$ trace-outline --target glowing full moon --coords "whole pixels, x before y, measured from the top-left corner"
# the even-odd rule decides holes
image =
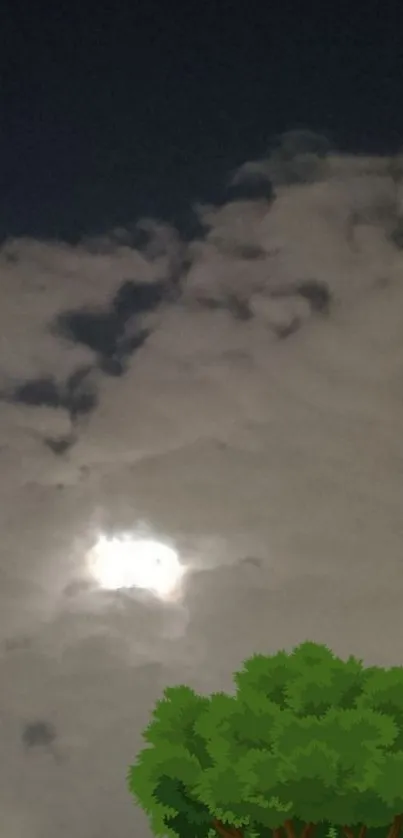
[[[135,587],[149,590],[162,599],[169,599],[175,596],[185,571],[175,550],[163,543],[156,540],[139,538],[130,534],[125,534],[118,536],[100,536],[88,556],[89,571],[100,587],[110,590],[116,590]]]

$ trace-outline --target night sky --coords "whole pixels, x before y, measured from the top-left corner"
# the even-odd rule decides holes
[[[263,154],[274,134],[300,126],[328,133],[339,149],[381,152],[398,149],[403,137],[401,21],[389,10],[372,14],[370,9],[349,11],[339,4],[321,4],[321,11],[297,12],[298,4],[268,4],[262,13],[257,4],[215,2],[198,4],[118,3],[112,12],[91,4],[66,4],[34,3],[30,9],[20,0],[3,10],[1,40],[1,182],[0,237],[24,235],[70,239],[129,223],[141,216],[163,217],[182,225],[191,202],[219,200],[229,171],[246,160]]]
[[[371,666],[401,666],[403,442],[403,179],[389,156],[403,149],[403,15],[352,3],[269,3],[213,1],[108,3],[4,0],[0,26],[0,570],[0,838],[150,838],[149,823],[128,792],[125,777],[136,756],[153,707],[167,685],[187,684],[202,694],[232,689],[232,675],[250,655],[291,649],[307,639],[326,645],[344,658],[353,655]],[[278,134],[303,128],[330,137],[330,154],[265,159]]]

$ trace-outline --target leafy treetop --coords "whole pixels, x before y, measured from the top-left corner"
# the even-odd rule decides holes
[[[343,661],[325,646],[306,641],[289,653],[282,651],[270,656],[253,655],[234,676],[235,692],[200,696],[187,686],[168,687],[153,712],[151,721],[143,734],[146,745],[129,771],[128,780],[130,792],[149,817],[153,835],[172,838],[261,838],[272,832],[276,838],[285,837],[321,838],[331,830],[343,831],[346,838],[364,837],[364,832],[398,838],[403,812],[403,667],[366,667],[353,656]]]

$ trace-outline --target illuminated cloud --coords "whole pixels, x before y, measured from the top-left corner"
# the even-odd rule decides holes
[[[196,239],[184,243],[169,226],[146,222],[140,230],[122,230],[75,245],[18,240],[5,244],[0,253],[0,520],[1,524],[0,653],[4,761],[0,776],[0,811],[5,813],[5,833],[49,837],[63,820],[73,835],[110,833],[117,821],[132,833],[133,811],[125,797],[121,766],[128,765],[151,704],[167,683],[191,683],[201,690],[223,689],[242,658],[260,648],[270,651],[308,637],[330,644],[341,655],[353,653],[386,665],[400,660],[401,565],[403,294],[399,196],[385,160],[330,155],[310,183],[277,183],[275,199],[255,186],[231,191],[222,207],[198,207],[201,224]],[[18,749],[23,722],[52,719],[64,757],[59,777],[44,748]],[[180,563],[191,569],[177,599],[165,601]],[[137,521],[147,522],[147,533],[137,531]],[[97,783],[88,782],[97,767]]]

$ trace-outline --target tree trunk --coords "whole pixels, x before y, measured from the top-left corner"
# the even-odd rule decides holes
[[[293,821],[291,820],[286,820],[284,823],[284,827],[286,834],[287,838],[296,838],[296,836]]]
[[[400,831],[402,827],[403,821],[403,814],[398,814],[400,815],[396,815],[391,825],[388,833],[387,838],[399,838]]]
[[[389,829],[387,834],[387,838],[399,838],[400,831],[403,825],[403,814],[399,815],[396,815]],[[356,836],[353,828],[346,825],[342,826],[342,831],[345,838],[366,838],[367,827],[364,823],[360,828],[357,836]]]
[[[311,822],[306,823],[300,835],[301,836],[296,836],[293,820],[286,820],[284,823],[284,829],[286,833],[287,838],[313,838],[314,833],[315,829],[315,824]]]
[[[356,837],[353,827],[343,826],[343,833],[346,838],[366,838],[367,828],[366,824],[362,824]]]
[[[229,825],[224,824],[217,819],[213,819],[213,825],[219,835],[223,838],[243,838],[242,832],[236,828]]]

